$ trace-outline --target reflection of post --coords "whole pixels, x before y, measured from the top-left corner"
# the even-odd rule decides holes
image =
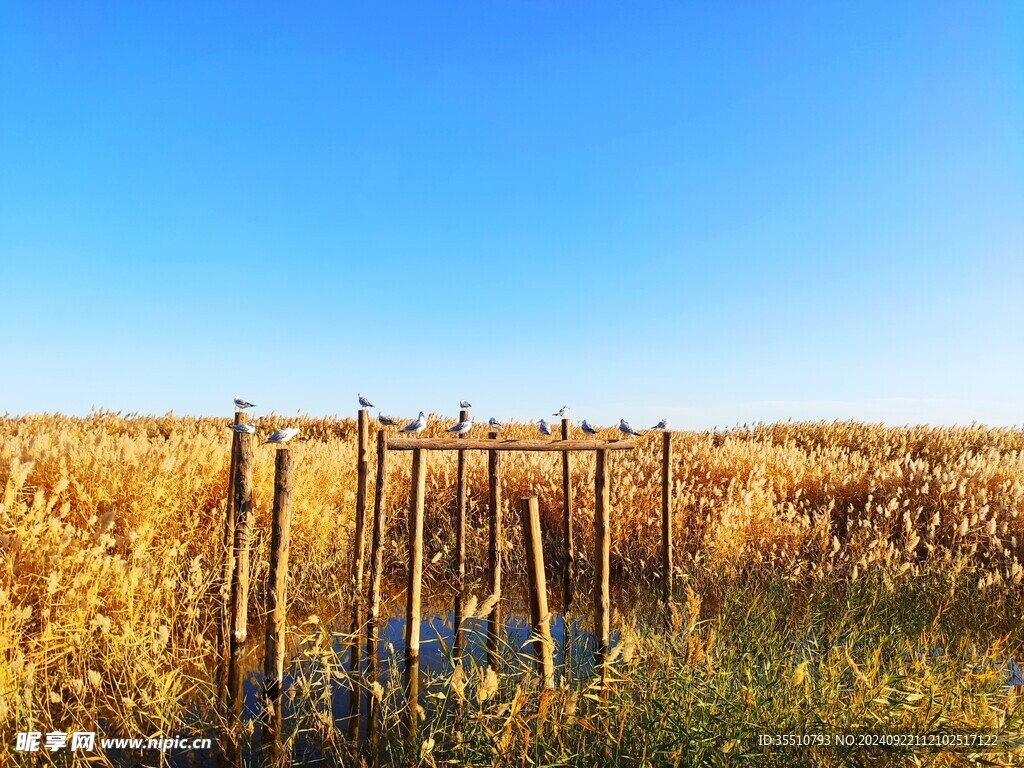
[[[369,661],[369,673],[371,682],[379,682],[379,659],[378,655],[380,600],[383,552],[384,518],[383,508],[386,490],[386,454],[387,438],[385,432],[381,431],[377,435],[377,471],[373,515],[373,527],[371,537],[370,566],[370,589],[369,612],[367,627],[367,653]],[[374,691],[370,696],[369,703],[368,741],[372,765],[377,765],[378,740],[379,701]]]
[[[418,693],[420,630],[422,604],[421,595],[421,585],[423,561],[423,527],[427,454],[423,449],[416,449],[413,454],[412,477],[412,490],[409,517],[409,567],[405,637],[406,651],[407,723],[407,735],[410,740],[415,740],[418,730]]]
[[[351,741],[358,738],[361,709],[360,658],[363,606],[363,579],[365,552],[365,522],[367,479],[368,418],[366,408],[358,410],[357,429],[357,477],[356,500],[355,541],[352,577],[352,615],[350,661],[349,665],[351,685],[349,702],[348,725],[348,736]]]
[[[502,558],[501,548],[503,539],[502,526],[502,507],[500,473],[501,465],[500,452],[491,449],[488,453],[488,475],[489,479],[488,500],[490,521],[489,542],[489,592],[494,604],[487,620],[487,657],[489,667],[497,672],[500,665],[501,610],[500,605]],[[490,432],[489,439],[496,440],[498,436],[497,432]]]
[[[220,658],[219,695],[222,702],[226,701],[228,660],[230,653],[231,608],[231,594],[234,565],[235,495],[235,479],[239,441],[239,432],[232,431],[232,438],[230,455],[226,509],[223,534],[223,565],[220,586],[220,595],[221,613],[218,628],[218,642],[217,647]],[[234,425],[246,424],[246,416],[244,412],[235,410]]]
[[[553,642],[550,630],[550,619],[548,609],[546,579],[544,567],[542,536],[537,496],[521,499],[521,517],[526,556],[532,629],[536,638],[534,645],[538,668],[545,688],[554,688],[554,673],[552,655]]]
[[[604,448],[596,451],[595,496],[595,519],[594,524],[595,546],[595,580],[594,584],[596,656],[595,661],[601,665],[602,684],[606,683],[607,673],[605,662],[610,646],[610,586],[609,581],[610,559],[610,538],[609,515],[610,496],[608,483],[607,452]]]
[[[664,583],[663,584],[663,599],[667,606],[671,600],[673,581],[673,536],[672,503],[672,433],[666,430],[663,434],[663,467],[662,490],[662,538]]]
[[[464,618],[463,611],[465,599],[466,549],[465,541],[468,501],[468,494],[466,480],[466,452],[461,450],[457,452],[456,537],[457,577],[455,603],[453,654],[456,664],[460,663],[464,648],[464,635],[462,623]],[[469,416],[468,410],[460,410],[460,422],[466,421]],[[466,435],[459,435],[461,440]]]
[[[277,451],[276,458],[270,560],[266,596],[266,618],[264,673],[264,693],[266,698],[267,718],[265,725],[265,743],[271,747],[270,753],[276,758],[281,753],[282,721],[281,698],[283,683],[285,648],[285,631],[287,624],[287,591],[291,512],[292,466],[289,449],[282,448]]]
[[[247,637],[247,622],[249,587],[249,539],[250,517],[253,505],[252,493],[253,453],[252,434],[240,434],[235,486],[235,504],[236,518],[234,544],[235,566],[232,581],[232,612],[228,685],[228,710],[233,715],[240,716],[242,703],[242,680],[241,661]]]

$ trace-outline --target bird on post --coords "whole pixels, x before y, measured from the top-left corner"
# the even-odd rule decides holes
[[[496,431],[500,431],[505,425],[494,417],[491,417],[488,422],[488,425]]]
[[[551,435],[551,431],[549,426],[547,422],[543,419],[541,419],[538,426],[541,435]]]
[[[243,399],[236,395],[234,398],[234,406],[236,411],[241,411],[255,406],[253,404]]]
[[[270,435],[264,443],[265,444],[282,444],[287,442],[297,435],[300,431],[300,428],[283,428],[277,430]]]
[[[233,424],[228,427],[235,432],[246,434],[254,434],[256,431],[256,426],[253,424]]]
[[[567,416],[569,411],[571,410],[569,406],[564,406],[552,415],[563,418]]]
[[[588,435],[594,435],[598,433],[598,429],[589,424],[585,418],[581,423],[581,428],[584,433]]]
[[[658,422],[652,429],[655,430],[668,430],[671,423],[670,419],[665,418]]]
[[[633,429],[624,419],[620,419],[619,423],[618,428],[622,433],[630,436],[638,436],[641,434]]]
[[[417,419],[405,426],[401,431],[402,433],[411,434],[416,434],[421,432],[427,427],[427,418],[424,413],[425,412],[420,411]]]
[[[359,405],[363,408],[370,408],[374,407],[372,403],[365,397],[360,393],[358,393],[358,399]]]
[[[469,433],[473,426],[473,422],[471,418],[467,418],[466,420],[461,421],[449,429],[448,432],[457,435],[464,435]]]
[[[381,426],[388,427],[398,426],[398,421],[386,416],[381,413],[378,416],[378,420]]]
[[[466,400],[460,400],[460,408],[465,409],[472,408],[471,403],[470,403]]]

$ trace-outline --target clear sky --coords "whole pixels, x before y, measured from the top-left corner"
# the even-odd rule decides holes
[[[360,390],[390,413],[455,412],[460,397],[475,402],[478,417],[537,419],[568,403],[576,416],[607,425],[623,416],[642,427],[665,415],[681,427],[725,426],[756,420],[854,418],[895,423],[1024,423],[1024,2],[595,2],[591,0],[423,3],[40,3],[5,0],[0,41],[0,412],[112,410],[227,415],[235,392],[277,413],[352,414]]]

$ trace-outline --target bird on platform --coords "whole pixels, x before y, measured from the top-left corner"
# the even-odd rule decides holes
[[[390,427],[397,426],[399,423],[395,420],[382,414],[378,414],[378,420],[381,426]]]
[[[428,420],[423,411],[420,411],[417,419],[404,427],[401,431],[402,433],[411,434],[416,434],[421,432],[426,428]]]
[[[589,424],[585,418],[581,423],[581,428],[584,433],[588,435],[594,435],[598,433],[598,429]]]
[[[234,406],[236,411],[241,411],[255,406],[253,404],[243,399],[236,395],[234,398]]]
[[[541,435],[551,435],[551,431],[549,426],[547,422],[543,419],[541,419],[538,426]]]
[[[620,419],[619,423],[618,428],[622,433],[630,436],[638,436],[641,434],[633,429],[624,419]]]
[[[372,403],[365,397],[360,393],[358,393],[358,399],[359,405],[363,408],[370,408],[374,407]]]
[[[472,408],[471,403],[470,403],[466,400],[461,400],[460,403],[460,408],[465,409]]]
[[[495,430],[501,430],[505,425],[494,417],[490,417],[488,424],[491,427]]]
[[[461,421],[449,429],[448,432],[457,435],[464,435],[469,433],[473,426],[473,422],[471,418]]]
[[[301,430],[298,428],[282,428],[273,432],[263,444],[282,444],[287,442],[297,435]]]
[[[668,430],[671,423],[670,419],[665,418],[658,422],[652,429],[655,430]]]
[[[228,427],[235,432],[246,434],[254,434],[256,431],[256,426],[253,424],[233,424]]]
[[[552,415],[563,418],[567,416],[570,410],[571,410],[569,406],[564,406]]]

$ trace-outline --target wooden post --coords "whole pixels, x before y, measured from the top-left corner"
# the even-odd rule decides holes
[[[488,452],[488,468],[489,486],[488,490],[489,522],[489,552],[488,583],[490,595],[495,601],[487,620],[487,657],[489,667],[497,672],[500,667],[500,640],[502,631],[500,599],[501,589],[502,554],[501,550],[503,539],[501,486],[500,475],[501,467],[500,452],[492,450]],[[498,432],[492,432],[488,435],[491,440],[497,440]]]
[[[287,622],[287,592],[291,518],[292,464],[289,448],[279,448],[276,453],[273,510],[269,570],[266,594],[266,621],[263,681],[268,715],[267,724],[274,737],[274,744],[279,748],[282,722],[281,699],[284,674],[284,662],[286,650],[285,633]]]
[[[595,580],[594,584],[596,660],[602,667],[602,684],[606,681],[606,668],[604,663],[610,648],[610,534],[609,513],[610,499],[608,479],[607,454],[604,449],[599,449],[596,453],[594,534],[595,538]]]
[[[353,556],[352,585],[352,601],[350,665],[350,679],[352,683],[349,700],[348,727],[348,736],[350,740],[358,739],[362,696],[359,681],[361,670],[361,643],[363,616],[363,580],[365,556],[365,527],[368,467],[367,462],[368,436],[368,414],[364,407],[357,412],[357,475],[355,529],[355,542]]]
[[[410,740],[415,739],[418,729],[418,679],[421,613],[422,609],[421,586],[423,562],[423,527],[427,462],[427,452],[421,449],[413,452],[412,477],[412,490],[409,514],[409,563],[406,626],[405,630],[408,719],[407,729]]]
[[[672,432],[666,430],[663,434],[663,467],[662,490],[662,532],[663,568],[664,577],[663,588],[663,598],[667,607],[671,599],[673,583],[673,547],[672,494]]]
[[[239,434],[239,447],[236,468],[235,493],[235,505],[236,517],[234,543],[235,565],[232,580],[230,657],[228,679],[228,700],[230,712],[239,714],[242,702],[242,683],[241,660],[247,638],[247,622],[249,587],[249,577],[250,517],[253,505],[252,490],[252,480],[254,453],[253,434]]]
[[[235,480],[239,440],[239,433],[232,430],[227,496],[222,545],[223,549],[223,563],[219,593],[220,597],[220,621],[218,627],[218,650],[221,660],[221,673],[219,681],[220,695],[223,702],[226,691],[226,671],[230,650],[231,612],[231,594],[234,564],[235,500]],[[236,410],[234,417],[234,425],[245,424],[247,419],[245,412]]]
[[[575,550],[572,526],[572,494],[570,480],[571,473],[569,452],[564,452],[562,466],[563,506],[564,517],[563,524],[563,533],[566,562],[566,574],[571,577],[575,556]],[[561,439],[567,442],[570,438],[570,423],[568,418],[561,418]]]
[[[379,680],[379,656],[378,656],[382,569],[383,564],[384,508],[386,489],[387,434],[382,430],[377,433],[377,467],[370,555],[370,585],[369,614],[367,626],[367,653],[369,661],[370,679],[375,682]],[[368,738],[370,754],[375,766],[378,752],[378,736],[379,702],[375,695],[371,695],[369,702]]]
[[[461,450],[457,453],[456,536],[457,577],[455,602],[453,654],[456,663],[460,662],[463,653],[465,639],[462,625],[464,617],[466,558],[466,529],[468,505],[468,491],[466,481],[466,452]],[[469,416],[468,410],[460,410],[460,422],[465,421]],[[466,435],[459,435],[461,440]]]
[[[526,558],[532,627],[536,639],[534,645],[538,669],[542,677],[544,688],[549,689],[554,688],[554,674],[552,649],[553,643],[550,628],[550,619],[548,610],[546,580],[544,565],[542,536],[537,496],[532,496],[521,500],[521,515]]]

